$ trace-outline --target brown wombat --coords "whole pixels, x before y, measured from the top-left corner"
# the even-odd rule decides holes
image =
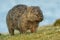
[[[14,35],[14,29],[16,29],[20,31],[20,33],[24,33],[28,30],[31,30],[31,32],[35,32],[37,29],[39,22],[41,22],[43,20],[43,16],[42,12],[38,6],[34,6],[28,7],[25,5],[18,5],[14,7],[9,11],[6,19],[8,27],[9,33],[12,35]]]

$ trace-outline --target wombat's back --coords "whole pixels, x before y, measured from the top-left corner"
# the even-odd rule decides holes
[[[9,11],[6,17],[6,21],[9,28],[10,26],[9,25],[11,24],[15,26],[17,26],[17,22],[19,18],[20,18],[22,14],[25,14],[23,13],[27,10],[27,6],[25,5],[17,5],[15,6],[11,9]]]

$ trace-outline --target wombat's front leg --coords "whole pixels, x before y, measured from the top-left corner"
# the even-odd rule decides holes
[[[36,32],[36,30],[33,26],[30,30],[31,30],[31,34],[32,33]]]
[[[36,32],[38,27],[36,24],[34,26],[33,24],[30,30],[31,30],[31,33]]]

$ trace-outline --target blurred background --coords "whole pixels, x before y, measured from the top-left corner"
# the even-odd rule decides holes
[[[38,25],[40,26],[53,24],[55,21],[55,20],[60,18],[60,0],[0,0],[0,33],[4,33],[8,32],[7,26],[6,23],[6,16],[9,10],[16,5],[20,4],[24,4],[30,6],[39,6],[41,9],[43,13],[44,17],[44,20]]]

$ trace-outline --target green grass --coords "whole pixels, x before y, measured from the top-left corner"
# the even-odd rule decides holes
[[[39,27],[36,33],[32,33],[22,34],[15,34],[14,36],[6,35],[2,35],[0,36],[0,40],[60,40],[60,26],[46,26],[44,27]]]

